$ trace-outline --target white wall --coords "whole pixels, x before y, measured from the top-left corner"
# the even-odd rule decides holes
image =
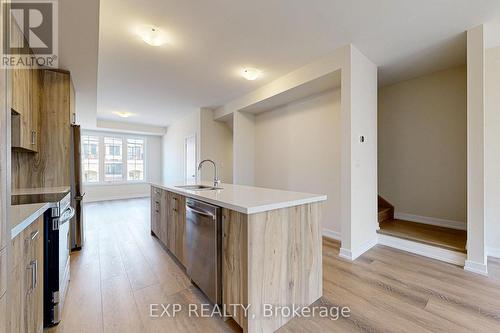
[[[353,261],[377,243],[377,181],[377,66],[357,49],[350,44],[348,62],[342,70],[342,101],[341,122],[342,126],[341,173],[341,197],[342,243],[340,251],[340,256]],[[365,138],[364,142],[359,141],[361,136]]]
[[[396,212],[406,214],[457,221],[453,224],[466,229],[467,153],[467,83],[466,66],[458,67],[384,87],[379,89],[378,116],[378,168],[379,194],[395,206]]]
[[[161,180],[161,137],[157,136],[146,136],[146,155],[146,180],[141,183],[122,184],[84,185],[84,192],[86,193],[84,199],[85,202],[91,202],[109,200],[114,200],[134,198],[145,197],[150,195],[150,189],[149,182]],[[109,133],[111,135],[118,133]]]
[[[485,112],[485,195],[486,214],[485,216],[487,244],[488,254],[496,257],[500,257],[500,47],[487,49],[485,57],[486,61],[485,66],[486,97]]]
[[[255,120],[255,186],[314,193],[323,193],[328,195],[328,200],[325,204],[322,219],[323,229],[337,235],[341,233],[340,212],[340,154],[341,136],[340,111],[341,103],[339,89],[307,98],[279,108],[256,115]]]
[[[255,184],[255,172],[254,168],[255,160],[255,115],[248,113],[237,111],[233,115],[233,183],[240,185],[247,185],[251,186]]]
[[[484,172],[485,126],[484,97],[485,99],[484,82],[484,36],[482,25],[467,31],[467,117],[468,121],[467,128],[467,190],[467,226],[468,238],[467,259],[464,269],[483,274],[487,274],[487,260],[485,244],[485,226],[484,222],[485,206],[485,176]]]
[[[233,132],[226,122],[214,120],[214,111],[210,109],[201,109],[200,114],[200,160],[207,159],[211,159],[216,162],[218,169],[219,177],[223,183],[232,183],[233,177]],[[208,165],[202,167],[200,178],[205,181],[212,181],[214,174],[213,167]]]
[[[197,136],[197,150],[198,160],[199,162],[200,150],[200,111],[198,110],[187,115],[183,118],[177,121],[168,127],[166,133],[162,138],[162,181],[166,183],[174,183],[184,181],[185,176],[184,155],[184,148],[185,138],[194,134]]]

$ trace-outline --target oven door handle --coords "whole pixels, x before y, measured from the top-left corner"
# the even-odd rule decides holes
[[[63,213],[59,219],[59,224],[61,225],[67,222],[72,219],[75,215],[75,209],[72,207],[68,207],[64,213]]]

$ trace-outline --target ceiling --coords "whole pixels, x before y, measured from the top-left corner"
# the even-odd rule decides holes
[[[263,0],[244,1],[224,0],[199,1],[159,0],[138,1],[133,0],[100,0],[99,55],[97,97],[97,115],[99,119],[119,120],[161,126],[167,126],[180,117],[201,107],[216,107],[253,90],[291,71],[325,56],[342,46],[351,43],[379,66],[379,83],[385,85],[465,63],[465,30],[500,16],[500,1],[494,0]],[[150,47],[134,34],[134,29],[145,24],[156,25],[171,36],[171,43],[160,47]],[[255,81],[247,81],[238,76],[238,71],[244,66],[260,68],[264,77]],[[130,118],[122,119],[112,113],[117,111],[134,113]]]

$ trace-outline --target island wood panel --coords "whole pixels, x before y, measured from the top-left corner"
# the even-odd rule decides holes
[[[270,318],[263,318],[263,304],[269,304],[276,306],[309,306],[322,296],[322,240],[320,224],[321,203],[314,203],[243,216],[239,213],[224,211],[226,218],[224,225],[223,256],[223,296],[224,304],[250,304],[249,320],[242,319],[242,312],[233,314],[233,318],[247,332],[273,332],[284,325],[291,319],[277,315]]]
[[[12,189],[22,188],[64,186],[70,186],[70,147],[71,141],[70,110],[70,85],[71,79],[68,72],[46,69],[41,71],[42,89],[42,94],[40,121],[39,150],[38,154],[29,154],[22,152],[12,152]]]
[[[247,231],[248,215],[224,208],[222,211],[223,234],[222,243],[222,290],[223,304],[242,304],[246,306],[248,303],[248,267],[247,254],[248,240]],[[247,320],[244,311],[241,307],[228,307],[227,313],[242,327],[247,328]]]

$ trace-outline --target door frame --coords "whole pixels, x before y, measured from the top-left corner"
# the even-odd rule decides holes
[[[197,135],[198,134],[194,133],[190,135],[189,135],[184,138],[183,161],[183,169],[184,181],[188,180],[187,169],[186,171],[187,165],[186,166],[187,158],[187,146],[188,140],[193,139],[194,139],[195,147],[195,181],[199,180],[198,179],[198,171],[196,165],[197,167],[198,159],[198,150]]]

